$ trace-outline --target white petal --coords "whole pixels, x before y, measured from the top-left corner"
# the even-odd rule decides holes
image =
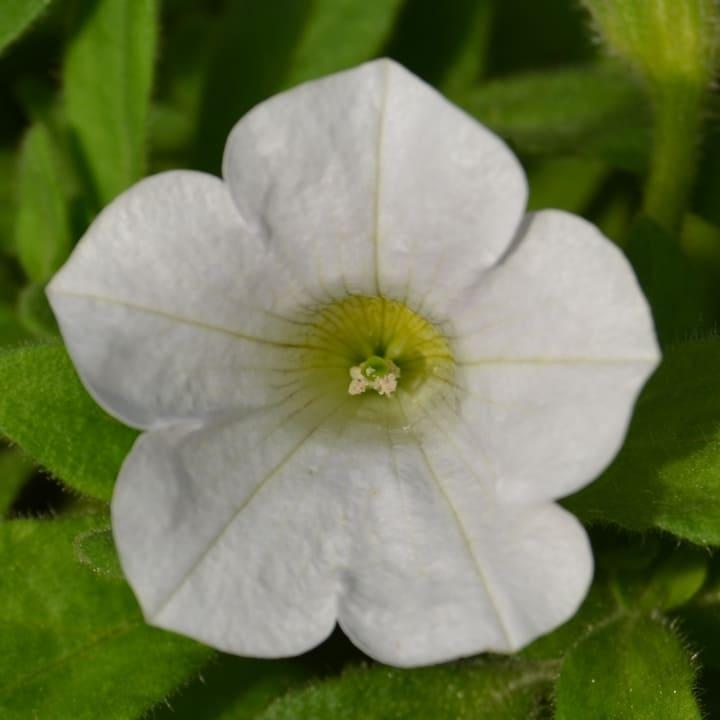
[[[259,240],[253,237],[244,225],[221,180],[198,172],[174,171],[148,178],[124,193],[102,212],[47,290],[69,350],[83,379],[98,402],[127,423],[140,427],[156,427],[178,418],[192,418],[229,407],[262,404],[274,396],[271,386],[287,380],[285,368],[294,367],[298,349],[284,346],[293,326],[284,316],[296,311],[300,301]]]
[[[307,84],[268,100],[248,113],[232,131],[225,152],[223,171],[243,216],[264,232],[306,286],[336,297],[347,292],[400,297],[420,307],[428,294],[428,306],[434,310],[472,281],[505,251],[520,221],[526,199],[526,182],[520,165],[500,139],[452,105],[422,81],[392,61],[382,60]]]
[[[264,657],[298,654],[321,642],[333,629],[336,617],[352,640],[374,658],[401,666],[434,663],[486,650],[513,651],[568,618],[576,609],[590,581],[592,560],[584,530],[571,515],[552,505],[503,508],[496,503],[487,487],[457,460],[441,437],[420,447],[411,434],[353,421],[334,398],[293,397],[273,410],[260,411],[204,429],[179,428],[142,435],[123,467],[112,504],[113,528],[123,567],[150,624],[183,633],[227,652]]]
[[[560,497],[590,482],[609,463],[621,445],[638,392],[658,363],[659,354],[650,311],[629,265],[622,253],[593,226],[580,218],[560,211],[546,211],[530,216],[524,234],[506,260],[488,274],[451,310],[457,336],[452,344],[458,364],[461,436],[468,455],[484,466],[490,463],[499,494],[507,500],[529,503]]]
[[[455,458],[442,438],[423,442],[423,448],[410,436],[396,433],[392,440],[395,472],[379,479],[363,525],[358,524],[348,580],[339,607],[339,622],[350,638],[367,653],[379,660],[396,666],[414,666],[441,662],[485,651],[514,651],[569,618],[577,609],[588,588],[592,573],[592,557],[585,532],[575,518],[555,505],[513,507],[498,505],[483,483]]]
[[[339,433],[337,398],[310,398],[306,394],[294,396],[273,410],[254,411],[245,417],[195,431],[171,430],[151,432],[141,437],[122,468],[112,505],[113,530],[125,573],[136,593],[149,623],[191,636],[225,651],[261,657],[275,657],[301,653],[322,641],[335,627],[338,568],[345,554],[343,502],[348,498],[348,487],[335,481],[336,457],[327,450]]]

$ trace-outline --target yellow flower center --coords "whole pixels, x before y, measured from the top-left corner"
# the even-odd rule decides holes
[[[368,406],[395,400],[398,394],[409,393],[417,399],[438,391],[447,392],[454,384],[454,362],[451,350],[439,328],[399,301],[381,297],[349,296],[317,309],[308,327],[302,363],[314,383],[337,386],[337,391],[355,396],[355,400]]]

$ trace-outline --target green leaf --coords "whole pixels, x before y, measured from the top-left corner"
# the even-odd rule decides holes
[[[0,353],[0,432],[22,448],[33,458],[65,483],[83,493],[102,500],[109,500],[119,468],[137,436],[137,432],[123,425],[106,414],[92,399],[82,385],[64,348],[54,344],[28,347]]]
[[[17,315],[16,311],[9,305],[4,303],[0,303],[0,350],[3,346],[14,345],[30,338],[30,334],[21,322]]]
[[[412,0],[405,4],[397,22],[387,50],[387,54],[421,77],[450,96],[467,91],[476,85],[483,73],[494,9],[494,4],[485,0],[456,0],[451,3],[438,3],[434,0]]]
[[[645,167],[649,145],[649,122],[646,103],[640,90],[622,73],[609,65],[587,65],[543,72],[524,73],[491,81],[456,99],[463,107],[516,146],[519,151],[530,154],[559,154],[565,156],[576,154],[599,158],[612,164],[638,172]]]
[[[0,254],[11,252],[14,248],[13,227],[15,219],[16,187],[16,152],[6,149],[0,149]],[[0,278],[0,293],[2,290],[2,278]]]
[[[277,0],[272,3],[263,3],[252,0],[231,0],[220,30],[217,49],[209,66],[197,132],[196,164],[213,172],[219,168],[226,137],[237,120],[254,105],[281,90],[299,82],[350,67],[375,56],[381,49],[382,43],[392,26],[402,0],[368,0],[362,3],[352,0]]]
[[[52,0],[4,0],[0,5],[0,53],[11,43],[16,40],[24,33],[49,5]]]
[[[153,0],[79,0],[79,16],[73,26],[75,31],[69,41],[63,74],[66,114],[79,162],[84,169],[99,205],[103,205],[144,175],[147,125],[157,36],[157,3]]]
[[[51,134],[45,125],[36,124],[28,132],[21,147],[18,169],[18,188],[17,215],[15,225],[15,246],[20,263],[30,279],[36,282],[46,282],[63,262],[70,250],[70,221],[68,208],[62,189],[64,184]]]
[[[530,192],[528,207],[530,211],[550,208],[559,209],[581,214],[597,194],[609,175],[610,169],[605,163],[597,159],[581,157],[570,157],[568,158],[548,158],[532,164],[528,170],[528,181]]]
[[[469,662],[408,670],[403,670],[380,666],[352,668],[339,677],[315,684],[302,691],[291,693],[275,702],[257,720],[296,720],[300,718],[358,720],[437,720],[441,718],[472,718],[476,720],[531,720],[538,717],[540,703],[556,675],[556,663],[529,663],[517,661],[476,660]]]
[[[707,553],[693,546],[678,545],[659,534],[640,536],[605,528],[592,530],[593,553],[596,561],[595,578],[588,594],[577,613],[567,622],[552,632],[539,638],[524,649],[519,656],[531,660],[560,660],[575,646],[598,628],[617,621],[642,616],[652,617],[683,605],[696,595],[706,578],[708,566]]]
[[[113,538],[111,527],[93,527],[77,535],[74,540],[75,559],[93,572],[103,577],[122,581],[124,577]]]
[[[59,337],[59,331],[56,320],[49,305],[43,285],[34,283],[23,288],[18,297],[17,308],[18,318],[27,332],[33,337],[41,339],[53,339]]]
[[[563,503],[587,523],[604,522],[635,530],[657,527],[699,544],[720,544],[720,341],[714,338],[687,342],[667,349],[662,365],[641,394],[624,446],[614,462],[597,481]]]
[[[216,662],[203,669],[202,680],[191,684],[154,713],[152,720],[253,720],[276,698],[284,694],[293,686],[297,686],[310,678],[312,673],[299,661],[280,661],[252,660],[223,654],[218,657]]]
[[[0,579],[0,633],[3,651],[0,655],[0,716],[5,720],[26,720],[33,717],[57,720],[136,720],[146,709],[164,698],[208,661],[212,651],[189,640],[147,626],[127,585],[102,578],[74,560],[74,538],[96,526],[96,518],[46,521],[15,520],[0,524],[0,554],[3,570]]]
[[[33,465],[24,455],[15,449],[7,448],[0,445],[0,519],[7,514],[20,490],[32,471]]]
[[[303,33],[293,53],[289,71],[284,81],[284,86],[290,87],[299,83],[354,66],[376,55],[381,49],[403,4],[403,0],[365,0],[361,2],[354,0],[314,0],[312,11],[308,14]]]
[[[620,620],[599,628],[572,649],[564,660],[556,690],[556,720],[608,720],[626,718],[637,720],[657,720],[662,717],[676,720],[700,720],[701,715],[693,695],[694,673],[687,652],[674,632],[660,621],[646,618]]]
[[[658,335],[663,344],[669,344],[713,329],[715,325],[713,318],[712,279],[705,264],[693,263],[684,251],[677,238],[671,235],[651,219],[642,216],[634,224],[626,245],[626,252],[634,268],[644,292],[651,305]]]
[[[708,553],[701,549],[693,546],[682,545],[673,548],[671,552],[662,554],[649,569],[644,568],[633,574],[628,573],[622,581],[620,590],[623,594],[626,602],[635,611],[644,611],[651,613],[656,610],[669,611],[684,605],[691,600],[704,584],[708,571]]]

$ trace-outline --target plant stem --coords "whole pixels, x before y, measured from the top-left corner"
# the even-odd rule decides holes
[[[699,143],[702,121],[704,91],[690,84],[680,82],[657,85],[653,94],[655,122],[648,181],[645,189],[644,212],[674,236],[679,232],[689,202],[697,168]]]

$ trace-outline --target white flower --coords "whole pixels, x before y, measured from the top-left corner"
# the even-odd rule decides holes
[[[199,172],[173,171],[148,178],[121,195],[99,216],[49,288],[49,297],[80,375],[97,401],[122,421],[145,430],[122,467],[112,505],[113,529],[124,569],[150,623],[180,632],[229,652],[270,658],[301,653],[322,641],[338,623],[357,646],[381,661],[402,666],[427,664],[488,650],[513,651],[572,616],[592,579],[592,558],[585,532],[575,518],[552,502],[592,481],[621,445],[636,394],[659,360],[649,310],[623,255],[590,224],[565,212],[547,211],[523,217],[527,185],[519,163],[501,141],[404,69],[386,59],[304,85],[255,107],[232,131],[225,151],[222,180]]]

